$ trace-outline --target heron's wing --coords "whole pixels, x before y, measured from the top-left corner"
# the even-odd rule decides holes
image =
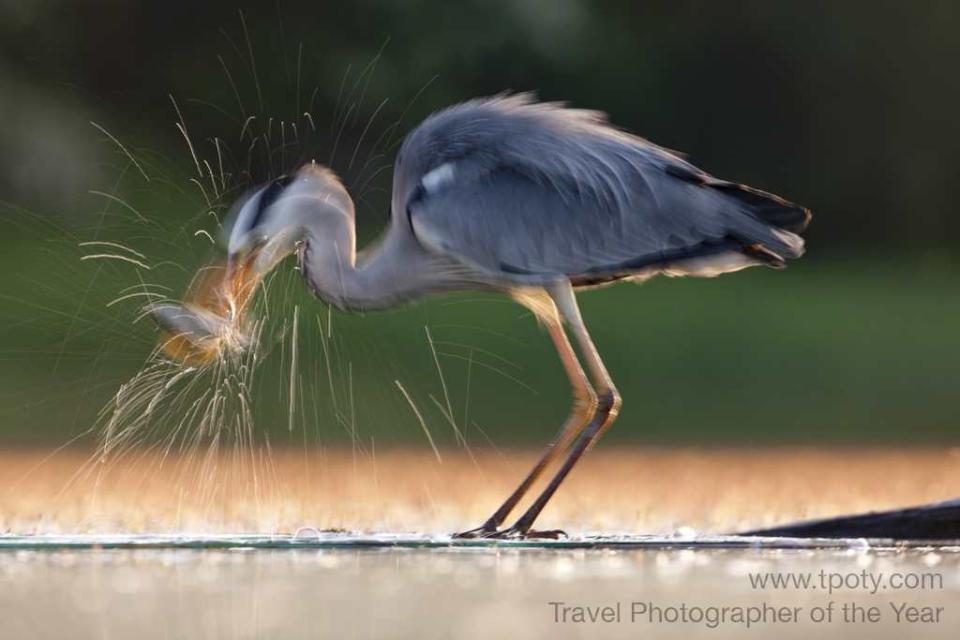
[[[576,141],[577,146],[550,160],[506,154],[495,163],[464,158],[430,172],[406,208],[415,234],[429,247],[489,272],[543,277],[624,274],[689,259],[738,251],[758,256],[761,261],[779,262],[802,253],[802,240],[790,230],[806,224],[806,210],[759,191],[715,179],[668,152],[634,137],[609,135]]]

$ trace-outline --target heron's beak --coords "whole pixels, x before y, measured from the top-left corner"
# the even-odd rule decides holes
[[[256,268],[260,248],[228,255],[220,293],[225,303],[223,314],[238,318],[243,312],[260,280],[260,276]]]

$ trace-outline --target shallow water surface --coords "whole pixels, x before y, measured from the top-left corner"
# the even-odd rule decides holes
[[[230,548],[92,548],[81,546],[42,550],[10,546],[0,554],[0,638],[386,638],[432,638],[743,637],[784,637],[953,638],[960,619],[960,551],[956,547],[872,548],[862,544],[824,548],[768,548],[759,544],[732,547],[647,539],[637,546],[622,545],[597,549],[518,545],[450,546],[434,540],[435,546],[289,545],[285,548],[255,548],[249,545]]]

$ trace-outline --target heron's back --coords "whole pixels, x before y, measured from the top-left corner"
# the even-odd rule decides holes
[[[597,115],[513,98],[463,104],[427,120],[411,137],[439,158],[423,178],[424,186],[407,209],[415,233],[428,246],[490,273],[521,281],[543,281],[562,276],[586,284],[659,273],[709,275],[757,264],[779,265],[803,253],[801,233],[811,219],[808,210],[771,194],[714,178],[674,154],[648,142],[609,127]]]

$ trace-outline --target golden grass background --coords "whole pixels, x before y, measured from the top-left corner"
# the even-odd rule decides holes
[[[487,452],[445,451],[440,462],[430,451],[395,450],[364,454],[343,450],[248,452],[245,457],[217,456],[183,459],[142,451],[100,462],[85,450],[7,451],[0,454],[0,531],[16,534],[94,532],[293,532],[302,527],[359,531],[412,531],[446,533],[476,526],[498,506],[537,457],[535,451]],[[599,448],[587,454],[538,521],[539,528],[563,528],[572,534],[591,531],[669,533],[687,526],[698,532],[726,532],[808,518],[911,505],[955,497],[960,491],[960,448],[895,449],[891,448],[758,448],[750,449],[638,448]]]

